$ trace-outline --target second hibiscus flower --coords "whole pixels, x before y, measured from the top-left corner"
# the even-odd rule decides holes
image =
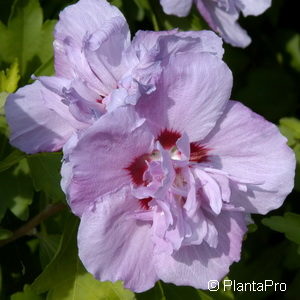
[[[212,30],[218,32],[225,41],[236,47],[245,47],[250,44],[251,40],[247,33],[237,22],[241,13],[245,16],[256,16],[262,14],[271,4],[271,0],[160,0],[160,2],[165,12],[165,13],[183,17],[187,15],[191,9],[193,2],[198,7],[199,12],[208,24]]]

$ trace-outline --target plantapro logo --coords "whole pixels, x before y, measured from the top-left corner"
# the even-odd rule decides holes
[[[229,290],[231,290],[239,292],[264,292],[268,290],[272,290],[276,292],[285,292],[287,288],[287,287],[286,283],[280,282],[282,283],[276,282],[272,280],[265,280],[262,282],[254,282],[256,281],[248,282],[238,282],[235,280],[229,280],[227,279],[221,282],[220,282],[216,280],[210,280],[208,283],[208,290],[213,291],[217,291],[221,289],[224,291]]]

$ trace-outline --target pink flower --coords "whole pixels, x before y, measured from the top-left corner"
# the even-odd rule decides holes
[[[262,14],[271,4],[271,0],[195,0],[194,2],[202,16],[213,30],[219,33],[224,40],[234,46],[241,47],[245,47],[249,45],[251,41],[251,39],[245,30],[241,28],[237,21],[241,12],[245,17],[251,15],[256,16]],[[160,0],[162,6],[165,13],[175,15],[179,17],[185,17],[189,12],[194,0]]]
[[[9,96],[6,105],[6,115],[11,131],[11,144],[27,153],[31,153],[60,150],[67,140],[75,133],[86,129],[104,114],[125,103],[134,104],[142,93],[150,93],[156,88],[153,84],[156,74],[160,72],[162,56],[167,56],[174,52],[190,51],[199,53],[206,51],[222,56],[221,40],[211,32],[201,32],[180,33],[175,30],[163,32],[151,32],[139,31],[131,43],[128,25],[124,17],[119,10],[103,0],[80,0],[79,2],[68,7],[60,13],[60,19],[56,25],[54,46],[56,75],[49,77],[39,77],[33,84],[20,88],[16,93]]]
[[[207,289],[208,280],[220,280],[227,274],[232,263],[239,260],[243,236],[246,231],[246,219],[249,213],[265,213],[280,206],[293,186],[295,159],[284,138],[275,126],[237,102],[229,101],[232,84],[231,72],[218,56],[206,52],[196,53],[173,53],[161,61],[162,70],[158,75],[155,82],[156,89],[151,94],[143,94],[135,106],[124,105],[105,115],[81,134],[72,138],[64,147],[66,160],[62,170],[63,180],[62,184],[67,196],[70,207],[81,219],[78,237],[79,255],[87,270],[100,280],[123,280],[126,287],[138,292],[151,288],[158,279],[180,285],[189,285],[196,288]]]

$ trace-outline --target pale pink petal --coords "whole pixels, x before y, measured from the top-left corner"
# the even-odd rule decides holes
[[[111,91],[106,86],[102,84],[100,80],[96,75],[91,69],[88,63],[86,56],[84,52],[84,47],[80,48],[74,45],[74,41],[70,39],[65,46],[66,55],[73,69],[75,74],[73,78],[76,79],[80,78],[80,80],[85,81],[89,88],[93,89],[99,96],[102,95],[102,96],[106,95]]]
[[[175,16],[182,17],[187,16],[191,8],[193,1],[194,0],[160,0],[160,2],[162,6],[165,13],[168,14],[177,15]]]
[[[59,16],[59,20],[55,28],[55,41],[54,45],[55,49],[55,63],[56,75],[68,78],[73,78],[74,74],[74,66],[69,60],[65,47],[66,41],[70,39],[74,42],[74,47],[78,49],[82,49],[83,38],[102,28],[103,24],[112,18],[119,16],[124,18],[121,12],[114,6],[110,5],[107,1],[101,0],[80,0],[75,4],[69,6],[62,11]]]
[[[196,4],[201,14],[213,30],[219,33],[226,42],[234,46],[241,47],[245,47],[250,44],[251,40],[246,31],[240,27],[237,21],[239,17],[239,12],[236,7],[234,2],[230,1],[226,2],[228,6],[227,8],[220,7],[218,1],[204,0],[197,0]]]
[[[87,41],[86,41],[84,49],[88,62],[93,72],[99,79],[101,83],[108,91],[117,88],[118,82],[121,79],[128,69],[133,67],[131,62],[124,61],[125,57],[125,52],[130,44],[130,32],[126,20],[122,17],[115,17],[103,24],[102,29],[93,33]]]
[[[132,197],[126,188],[113,194],[109,194],[83,213],[80,224],[78,235],[78,240],[79,256],[87,270],[95,276],[99,281],[113,281],[122,280],[125,287],[137,292],[141,292],[150,289],[158,279],[153,264],[153,244],[151,238],[151,223],[139,221],[132,217],[133,212],[139,208],[138,200]]]
[[[153,137],[149,131],[144,120],[139,118],[132,107],[121,107],[110,113],[105,114],[82,134],[74,149],[70,152],[68,157],[73,166],[72,173],[72,180],[68,179],[70,186],[65,188],[68,192],[67,197],[72,209],[75,214],[81,215],[85,208],[99,197],[106,193],[111,192],[124,186],[130,184],[131,180],[130,174],[126,168],[130,166],[134,159],[146,153],[151,153]]]
[[[271,6],[271,2],[272,0],[240,0],[236,1],[236,3],[237,7],[243,12],[243,14],[245,17],[250,15],[257,16],[261,14],[267,9]]]
[[[166,31],[145,31],[141,30],[137,31],[137,32],[133,38],[130,48],[132,50],[132,54],[134,55],[140,60],[153,49],[157,47],[157,42],[160,37],[165,36],[174,35],[179,32],[176,28],[172,30]]]
[[[238,188],[232,190],[231,201],[237,206],[245,208],[247,212],[264,214],[271,210],[281,206],[285,198],[292,191],[295,166],[295,159],[294,154],[290,148],[286,145],[286,138],[281,135],[277,127],[239,103],[231,101],[222,117],[216,125],[216,126],[203,142],[211,149],[209,152],[209,160],[214,166],[219,168],[238,179],[250,183],[246,184],[248,191],[242,192],[238,192]]]
[[[247,228],[245,225],[244,214],[236,213],[223,212],[212,220],[216,227],[218,234],[218,243],[216,248],[213,248],[204,242],[200,245],[188,246],[183,247],[172,255],[161,253],[154,256],[155,267],[158,277],[164,281],[180,285],[187,285],[202,289],[208,289],[208,280],[221,280],[229,271],[229,267],[234,261],[238,261],[240,257],[241,246],[244,234]]]
[[[50,91],[41,85],[41,83],[36,81],[37,82],[19,89],[16,93],[9,95],[5,108],[6,118],[11,131],[10,143],[16,147],[27,153],[34,153],[46,151],[48,152],[60,150],[66,141],[76,130],[75,125],[78,125],[74,119],[68,111],[66,111],[66,117],[57,113],[52,107],[62,106],[61,99],[58,95]],[[54,104],[50,108],[45,99],[50,99]]]
[[[194,53],[208,52],[222,58],[224,51],[222,44],[222,39],[215,34],[214,32],[205,30],[199,31],[178,32],[177,30],[172,30],[170,31],[163,31],[159,32],[147,31],[138,31],[133,39],[131,47],[135,51],[133,51],[140,61],[147,56],[151,60],[159,58],[160,60],[174,53],[178,53],[182,52],[187,53],[193,52]]]
[[[70,80],[60,77],[55,76],[47,77],[43,76],[38,78],[37,78],[46,88],[61,96],[62,101],[52,101],[52,98],[45,98],[48,107],[56,111],[60,115],[71,123],[75,127],[79,129],[86,128],[103,114],[105,110],[102,104],[96,103],[99,96],[96,92],[88,88],[86,83],[79,79],[75,80]]]
[[[222,59],[224,52],[223,46],[223,42],[221,38],[213,32],[209,30],[202,30],[200,31],[193,31],[179,32],[173,35],[166,36],[159,39],[160,52],[159,57],[164,56],[164,57],[173,53],[178,53],[182,52],[186,54],[191,53],[198,53],[207,52],[216,56]]]
[[[157,83],[156,91],[140,99],[137,105],[137,109],[142,116],[148,119],[156,126],[158,131],[165,128],[176,130],[181,133],[186,132],[191,142],[200,140],[205,137],[214,126],[219,117],[221,116],[230,96],[232,84],[232,76],[230,71],[224,62],[214,55],[206,53],[184,55],[183,52],[175,55],[170,56]]]

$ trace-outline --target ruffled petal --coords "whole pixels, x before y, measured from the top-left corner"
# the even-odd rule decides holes
[[[229,266],[235,261],[239,261],[243,236],[247,229],[245,225],[244,214],[236,213],[223,212],[219,215],[211,220],[218,231],[218,240],[217,247],[213,248],[204,242],[200,245],[186,246],[181,248],[177,251],[170,255],[163,253],[156,254],[154,259],[156,271],[159,278],[166,282],[173,283],[177,285],[187,285],[202,289],[207,289],[209,280],[221,280],[229,271]]]
[[[101,0],[81,0],[73,5],[69,6],[62,11],[59,16],[59,20],[55,28],[55,41],[54,45],[55,53],[55,63],[56,75],[71,78],[74,76],[74,66],[70,61],[66,52],[65,44],[71,39],[73,42],[73,48],[82,49],[82,44],[85,37],[102,28],[103,24],[114,17],[120,17],[124,18],[121,12],[114,6],[110,5],[107,1]]]
[[[151,238],[151,226],[150,222],[142,222],[132,217],[132,213],[138,208],[138,201],[130,196],[126,188],[113,194],[109,194],[102,199],[90,209],[86,210],[82,215],[78,234],[78,239],[79,255],[86,269],[96,277],[99,281],[115,281],[120,280],[124,281],[125,287],[137,292],[141,292],[150,289],[158,279],[154,269],[153,260],[153,244]]]
[[[188,32],[179,32],[175,30],[156,32],[148,31],[139,31],[135,36],[130,46],[122,53],[121,64],[116,67],[109,67],[110,75],[104,77],[105,80],[110,80],[105,84],[108,86],[112,84],[113,89],[109,96],[105,98],[105,103],[109,112],[116,107],[126,104],[130,104],[135,105],[139,99],[144,94],[150,94],[156,90],[156,82],[161,75],[163,64],[168,62],[170,56],[179,53],[185,53],[185,55],[192,53],[198,54],[202,52],[207,52],[222,58],[224,51],[221,38],[211,31],[206,31],[196,32],[192,31]],[[101,63],[95,53],[98,51],[90,51],[95,63],[93,67],[99,77],[107,72],[104,65],[96,70]],[[122,44],[119,48],[124,50],[122,39],[120,39]],[[119,36],[120,29],[115,33]],[[123,73],[121,80],[117,81]],[[88,60],[92,61],[91,56]],[[115,74],[114,70],[118,70]]]
[[[147,31],[139,30],[135,35],[130,46],[130,49],[133,55],[134,55],[140,60],[153,49],[157,47],[157,42],[160,37],[164,36],[173,35],[179,32],[176,28],[172,30],[166,31]]]
[[[108,90],[106,94],[107,94],[113,89],[117,88],[118,82],[124,74],[131,66],[131,62],[124,61],[125,57],[125,52],[130,44],[130,32],[126,20],[122,17],[115,17],[103,24],[100,30],[94,32],[86,42],[84,49],[88,62],[94,74],[98,77],[103,88]]]
[[[45,100],[49,108],[53,109],[58,114],[66,118],[69,117],[68,120],[74,126],[79,129],[85,128],[96,120],[105,112],[104,105],[96,102],[100,95],[87,87],[86,83],[79,79],[74,80],[70,80],[60,77],[55,76],[47,77],[43,76],[38,78],[37,78],[46,88],[59,95],[60,95],[63,100],[58,102],[53,102],[51,98]]]
[[[242,191],[236,184],[232,186],[230,202],[239,207],[243,207],[247,212],[264,214],[281,206],[285,198],[291,191],[293,187],[295,167],[295,159],[293,151],[286,144],[286,138],[281,135],[277,127],[273,124],[267,121],[238,102],[230,101],[230,102],[224,114],[210,134],[206,138],[203,142],[211,149],[209,152],[209,160],[211,164],[233,176],[242,182],[249,182]]]
[[[186,132],[191,142],[200,140],[206,136],[215,125],[216,122],[222,114],[230,95],[232,84],[232,75],[228,67],[217,57],[208,53],[191,54],[187,55],[181,53],[170,56],[156,85],[156,91],[140,99],[137,105],[137,109],[141,116],[145,117],[156,127],[158,131],[168,127],[181,133]]]
[[[80,48],[75,45],[74,41],[70,38],[65,41],[64,49],[67,58],[69,62],[73,69],[74,75],[72,79],[76,79],[80,78],[80,80],[85,81],[88,87],[92,89],[100,95],[106,95],[109,93],[109,89],[101,83],[100,79],[96,75],[91,69],[87,61],[86,56],[84,52],[84,45]]]
[[[126,168],[130,166],[134,159],[146,153],[151,153],[153,140],[153,136],[149,131],[144,119],[139,118],[132,107],[120,107],[114,111],[104,115],[83,133],[82,133],[78,142],[72,149],[68,149],[68,160],[72,165],[72,180],[68,174],[69,186],[64,186],[67,193],[68,200],[72,209],[75,214],[81,215],[86,207],[91,203],[104,194],[118,189],[125,185],[130,184],[131,180],[130,173]]]
[[[194,53],[198,54],[204,52],[206,52],[215,55],[221,59],[222,59],[224,52],[222,39],[213,32],[208,30],[203,30],[199,31],[193,31],[179,32],[175,34],[160,37],[158,41],[159,51],[157,57],[161,59],[166,57],[174,53],[179,53],[183,52],[186,56],[189,53]]]
[[[228,1],[228,7],[225,8],[221,6],[219,6],[217,1],[205,0],[197,0],[196,4],[200,13],[212,29],[220,34],[224,40],[234,46],[243,48],[249,46],[251,39],[245,30],[241,28],[237,21],[239,17],[239,12],[236,7],[233,1]]]
[[[64,110],[65,116],[56,112],[52,107],[63,106],[61,99],[58,95],[43,87],[39,81],[19,89],[16,93],[9,95],[5,108],[6,117],[11,131],[11,136],[10,140],[11,144],[27,153],[48,152],[60,150],[68,138],[76,131],[75,120],[71,123],[72,117],[68,110]],[[47,104],[50,98],[53,104],[51,108]]]
[[[179,17],[183,17],[187,16],[191,8],[193,0],[160,0],[161,6],[162,4],[163,9],[166,14],[170,14],[175,15]]]
[[[171,55],[171,54],[183,52],[186,54],[192,52],[196,53],[207,52],[222,58],[224,51],[222,44],[222,39],[215,34],[214,32],[205,30],[199,31],[178,32],[175,28],[174,30],[157,32],[149,31],[138,31],[133,39],[133,40],[128,52],[137,58],[139,62],[161,60]]]

